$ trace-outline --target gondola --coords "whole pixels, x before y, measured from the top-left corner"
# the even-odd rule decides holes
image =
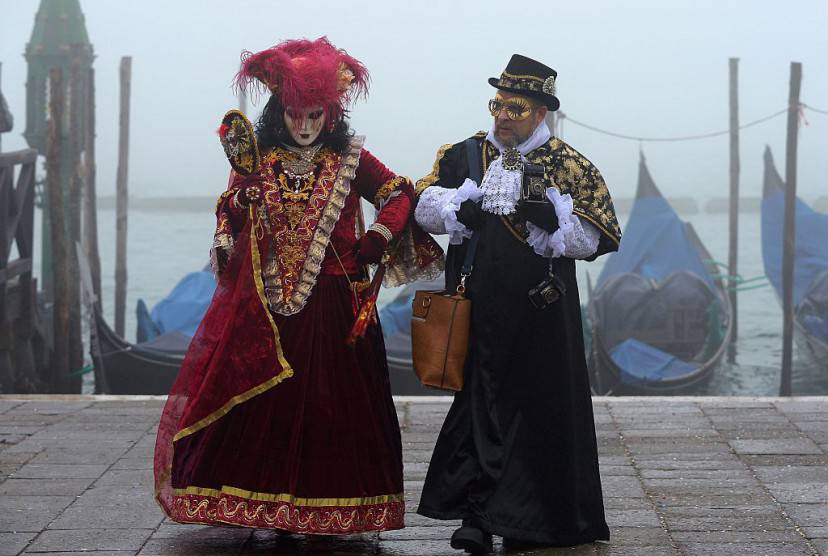
[[[818,213],[797,197],[795,204],[795,217],[796,235],[795,240],[793,301],[794,305],[794,338],[799,350],[811,364],[822,370],[828,370],[828,244],[825,239],[828,235],[828,214]],[[785,184],[775,167],[769,146],[764,152],[764,172],[761,223],[763,261],[766,275],[774,288],[781,303],[782,297],[782,269]]]
[[[619,250],[609,257],[590,296],[587,308],[590,323],[591,337],[588,359],[593,389],[603,395],[688,393],[703,389],[720,363],[730,338],[732,328],[731,307],[725,286],[709,253],[690,224],[682,221],[654,183],[642,154],[639,166],[637,193]]]
[[[131,343],[122,338],[111,329],[98,309],[94,309],[92,318],[93,330],[92,354],[96,373],[96,381],[101,377],[105,384],[101,390],[111,394],[153,394],[162,395],[168,393],[177,375],[192,337],[177,331],[168,331],[146,342]]]
[[[146,341],[130,343],[111,329],[104,317],[93,289],[90,267],[79,243],[76,247],[76,254],[79,264],[82,296],[86,312],[89,316],[90,348],[95,374],[95,393],[134,395],[147,394],[167,394],[176,378],[192,336],[177,330],[167,330]]]

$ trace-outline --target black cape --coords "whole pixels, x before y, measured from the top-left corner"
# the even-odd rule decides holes
[[[585,360],[579,296],[573,259],[562,258],[555,260],[555,271],[566,285],[566,295],[544,310],[533,307],[526,293],[548,275],[549,260],[534,253],[525,240],[525,222],[484,213],[473,271],[467,283],[467,296],[473,301],[470,348],[465,370],[465,387],[457,393],[439,436],[426,477],[418,513],[436,519],[468,519],[490,533],[517,540],[564,546],[609,539],[609,531],[605,520],[588,374]],[[596,256],[616,249],[621,236],[609,196],[597,170],[572,148],[556,138],[528,155],[530,161],[544,164],[548,181],[554,180],[562,193],[572,193],[576,213],[595,223],[603,233]],[[458,188],[469,174],[463,142],[441,148],[432,173],[418,182],[418,194],[430,186]],[[456,288],[466,244],[449,247],[446,266],[446,289]],[[484,169],[499,153],[479,133]],[[565,181],[571,173],[582,177]]]

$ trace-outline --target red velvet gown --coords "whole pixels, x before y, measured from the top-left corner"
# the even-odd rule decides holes
[[[262,206],[245,209],[237,204],[238,177],[220,199],[217,209],[218,226],[214,246],[233,252],[219,276],[217,292],[194,338],[164,410],[158,434],[155,457],[156,497],[167,515],[177,522],[236,525],[314,534],[346,534],[403,528],[404,511],[401,442],[397,418],[391,395],[380,323],[370,324],[364,338],[352,347],[345,343],[355,318],[352,282],[365,277],[356,262],[355,249],[360,231],[360,197],[382,208],[377,218],[409,251],[409,268],[397,271],[397,276],[439,272],[443,253],[409,218],[413,193],[410,181],[395,175],[353,139],[350,150],[342,154],[324,148],[315,156],[313,177],[297,181],[282,165],[297,155],[279,147],[265,157],[265,185]]]

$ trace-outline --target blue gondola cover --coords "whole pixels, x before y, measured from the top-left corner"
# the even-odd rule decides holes
[[[699,364],[683,361],[672,355],[635,339],[627,339],[610,350],[610,355],[615,363],[623,372],[621,378],[624,383],[649,382],[656,382],[687,375],[699,369]]]
[[[213,273],[205,271],[200,271],[188,274],[180,280],[167,297],[162,300],[148,313],[143,300],[139,300],[137,309],[138,325],[138,343],[152,340],[157,336],[166,332],[175,331],[192,338],[211,301],[216,285]]]

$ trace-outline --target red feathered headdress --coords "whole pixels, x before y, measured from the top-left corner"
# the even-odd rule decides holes
[[[360,96],[367,94],[369,75],[361,62],[331,44],[325,36],[315,40],[289,40],[255,54],[248,51],[242,53],[241,67],[235,79],[236,86],[244,90],[265,88],[279,97],[283,106],[297,111],[316,106],[322,106],[329,121],[334,121],[340,118],[349,104]]]

